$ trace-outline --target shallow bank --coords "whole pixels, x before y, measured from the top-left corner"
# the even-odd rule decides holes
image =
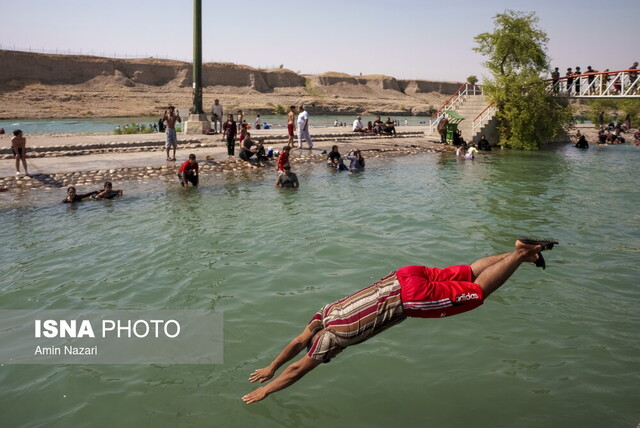
[[[190,153],[196,154],[203,177],[214,176],[233,178],[237,175],[244,175],[253,173],[275,172],[275,160],[262,167],[227,156],[225,143],[221,141],[219,135],[199,136],[180,141],[177,154],[178,162],[165,162],[164,157],[164,144],[162,134],[145,134],[129,136],[113,136],[107,135],[76,137],[40,138],[47,144],[29,149],[27,160],[31,176],[15,175],[14,162],[9,154],[0,154],[5,159],[0,161],[0,186],[4,191],[55,190],[69,186],[101,187],[102,183],[108,180],[116,182],[156,179],[172,181],[181,162]],[[294,169],[301,164],[324,162],[332,145],[337,144],[344,156],[350,149],[359,148],[367,158],[374,158],[451,151],[450,147],[436,144],[425,137],[422,130],[404,131],[395,137],[384,137],[356,135],[339,130],[329,129],[314,135],[314,150],[293,150],[291,159]],[[264,132],[255,134],[255,138],[266,138],[265,145],[279,151],[288,139],[278,131]],[[135,141],[123,140],[132,137]]]

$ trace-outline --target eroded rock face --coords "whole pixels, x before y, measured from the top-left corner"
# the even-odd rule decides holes
[[[126,115],[162,115],[161,105],[189,106],[192,99],[192,64],[187,62],[149,58],[124,60],[89,56],[53,55],[0,50],[0,88],[0,118],[17,118],[108,117]],[[314,113],[329,114],[375,112],[382,114],[410,114],[423,113],[430,106],[438,106],[459,88],[460,83],[413,80],[398,80],[391,76],[379,75],[354,76],[343,73],[329,72],[318,75],[301,75],[283,68],[266,70],[230,63],[205,63],[202,70],[204,105],[208,108],[215,97],[219,97],[225,107],[269,114],[278,105],[311,105]]]

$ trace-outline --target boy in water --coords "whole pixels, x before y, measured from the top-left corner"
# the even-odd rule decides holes
[[[198,186],[199,178],[198,174],[199,166],[197,162],[195,154],[190,154],[188,160],[183,163],[179,168],[178,175],[181,186],[187,187],[189,182],[194,186]]]
[[[95,199],[112,199],[118,196],[122,196],[123,192],[121,189],[113,190],[112,182],[106,181],[104,185],[104,189],[102,191],[98,191],[94,192],[95,194]]]

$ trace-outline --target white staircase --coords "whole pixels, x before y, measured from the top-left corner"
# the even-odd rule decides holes
[[[458,126],[462,133],[462,137],[468,142],[477,141],[488,126],[494,125],[495,117],[495,108],[489,102],[483,94],[480,86],[476,85],[472,87],[468,84],[462,86],[458,92],[446,103],[444,104],[432,120],[432,123],[430,128],[431,138],[439,139],[437,131],[437,124],[444,116],[444,110],[454,110],[465,119]]]

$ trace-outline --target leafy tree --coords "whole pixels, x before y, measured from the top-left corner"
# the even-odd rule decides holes
[[[603,117],[605,126],[611,121],[614,111],[620,115],[618,120],[622,121],[629,114],[632,126],[633,127],[638,127],[640,119],[640,100],[638,99],[626,98],[628,99],[593,99],[588,102],[588,110],[586,115],[595,127],[599,127],[599,116],[600,112],[604,113]]]
[[[474,85],[478,82],[478,78],[474,75],[470,75],[467,79],[467,83]]]
[[[537,27],[538,19],[534,12],[528,13],[509,10],[494,17],[495,29],[493,33],[481,33],[475,39],[477,46],[474,50],[489,58],[484,64],[492,74],[492,78],[486,81],[485,90],[489,98],[496,103],[500,144],[511,147],[530,150],[537,149],[562,132],[565,126],[572,122],[572,112],[566,100],[551,96],[541,75],[546,72],[549,66],[546,50],[548,39],[546,33]]]

